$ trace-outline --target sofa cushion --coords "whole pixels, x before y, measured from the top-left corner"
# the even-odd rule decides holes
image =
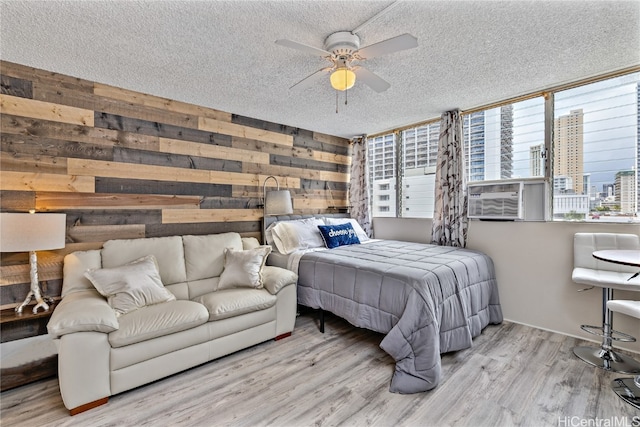
[[[243,248],[244,250],[253,249],[258,247],[261,246],[260,242],[254,237],[242,237],[242,242]]]
[[[96,290],[90,281],[83,274],[89,269],[102,267],[101,260],[101,250],[90,250],[88,251],[78,251],[68,254],[64,257],[63,278],[64,276],[61,294],[62,298],[74,292],[89,290]]]
[[[102,251],[102,267],[115,267],[123,265],[147,255],[154,255],[158,263],[160,275],[163,284],[168,285],[184,282],[186,281],[186,275],[183,244],[181,236],[172,236],[168,237],[112,240],[104,243]]]
[[[271,307],[277,302],[277,297],[264,289],[237,288],[221,290],[197,297],[193,301],[200,303],[209,311],[209,320],[213,321],[233,317],[255,311],[263,310]]]
[[[102,295],[107,297],[109,304],[119,316],[145,306],[175,300],[175,296],[165,289],[160,278],[155,258],[151,254],[123,266],[88,270],[85,275]]]
[[[263,288],[262,270],[266,261],[267,257],[271,251],[271,246],[260,246],[253,249],[237,251],[231,248],[224,248],[224,269],[221,274],[218,284],[218,289],[223,289],[247,287],[252,288]]]
[[[243,249],[241,237],[238,233],[221,233],[223,234],[203,235],[187,235],[182,237],[183,240],[187,281],[193,281],[220,276],[224,267],[224,248],[231,248],[237,250]]]
[[[112,347],[120,347],[148,340],[193,328],[207,322],[209,314],[204,306],[193,301],[175,300],[168,302],[145,307],[126,314],[119,317],[119,329],[109,334],[109,341]]]

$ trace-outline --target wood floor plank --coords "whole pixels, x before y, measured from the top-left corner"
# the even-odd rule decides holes
[[[390,393],[388,388],[395,361],[378,347],[383,335],[354,327],[329,313],[326,317],[326,334],[318,332],[315,313],[303,309],[292,336],[282,340],[266,342],[142,387],[111,397],[109,403],[73,417],[69,416],[62,403],[56,379],[44,380],[3,392],[0,401],[1,425],[17,425],[29,421],[29,426],[129,426],[138,425],[171,426],[489,426],[559,426],[559,420],[566,420],[566,425],[607,425],[631,425],[639,414],[617,397],[609,385],[612,379],[624,375],[606,372],[587,365],[573,356],[571,347],[585,343],[577,339],[508,322],[487,327],[474,341],[472,348],[442,355],[442,383],[430,392],[406,395]]]

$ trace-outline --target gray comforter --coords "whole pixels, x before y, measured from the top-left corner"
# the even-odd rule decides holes
[[[390,392],[412,393],[430,390],[439,384],[441,371],[440,354],[471,347],[473,337],[478,336],[489,323],[501,323],[502,315],[492,260],[484,254],[470,250],[448,247],[388,240],[382,240],[305,254],[299,262],[298,302],[303,305],[329,311],[345,319],[354,325],[387,334],[379,345],[396,360],[395,372],[391,381]]]

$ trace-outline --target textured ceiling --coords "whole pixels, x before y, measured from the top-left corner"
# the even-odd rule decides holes
[[[402,1],[358,31],[362,47],[408,32],[418,38],[418,48],[368,60],[364,65],[392,85],[386,92],[376,93],[359,81],[348,93],[348,105],[344,106],[344,93],[340,93],[339,111],[336,115],[336,92],[323,80],[304,90],[289,90],[294,83],[328,64],[324,59],[274,44],[274,40],[284,38],[321,48],[325,38],[333,32],[356,29],[392,3],[386,1],[0,1],[0,59],[268,121],[344,137],[371,134],[438,117],[444,111],[456,108],[463,110],[583,78],[640,64],[640,1]]]

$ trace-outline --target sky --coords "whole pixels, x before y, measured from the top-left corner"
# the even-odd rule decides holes
[[[556,93],[554,99],[555,117],[566,115],[572,110],[583,109],[584,131],[584,173],[591,173],[591,185],[595,185],[598,191],[602,191],[603,184],[612,184],[615,180],[615,172],[633,169],[637,166],[638,122],[637,85],[640,81],[640,72]],[[514,104],[514,176],[529,177],[529,146],[544,143],[544,100],[540,97]]]

